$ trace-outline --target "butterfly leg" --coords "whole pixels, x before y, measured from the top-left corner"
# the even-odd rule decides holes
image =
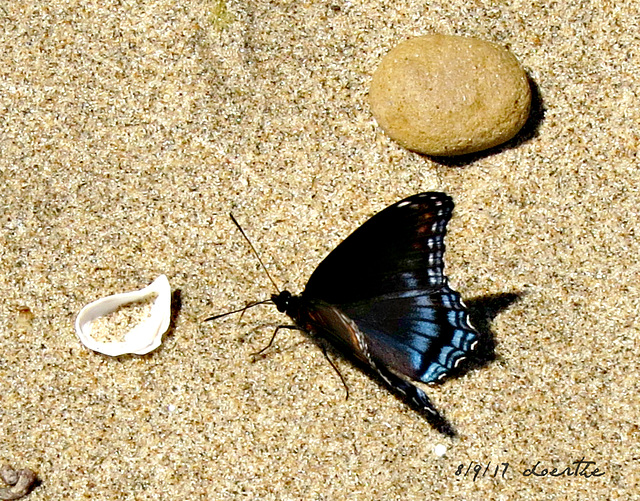
[[[257,357],[261,355],[268,349],[271,347],[274,341],[279,330],[283,329],[298,330],[304,332],[306,332],[298,326],[292,325],[279,325],[275,330],[268,344],[263,348],[257,352],[253,353],[251,357]]]
[[[430,424],[438,431],[448,436],[452,437],[456,435],[455,431],[447,420],[438,411],[425,393],[425,392],[409,381],[384,368],[379,364],[374,364],[374,368],[383,381],[395,392],[408,401],[411,406],[422,413]]]
[[[328,355],[327,350],[325,345],[323,343],[322,348],[322,350],[325,357],[331,366],[338,375],[340,378],[345,389],[346,393],[345,401],[346,400],[348,400],[349,396],[349,389],[345,379],[341,373],[338,368],[330,358]]]

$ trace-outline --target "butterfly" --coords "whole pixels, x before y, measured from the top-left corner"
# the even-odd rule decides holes
[[[479,343],[479,334],[470,323],[468,313],[459,293],[450,288],[444,272],[445,233],[454,207],[453,199],[445,193],[425,192],[408,197],[386,208],[365,222],[333,250],[318,266],[309,279],[303,292],[296,296],[285,290],[272,295],[270,300],[255,303],[273,302],[280,312],[287,314],[299,328],[326,340],[338,350],[375,374],[390,388],[427,416],[435,427],[446,434],[453,435],[453,430],[435,408],[426,393],[413,382],[433,383],[440,381],[473,353]]]

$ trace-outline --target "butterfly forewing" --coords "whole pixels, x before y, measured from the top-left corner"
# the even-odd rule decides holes
[[[454,205],[452,199],[444,193],[423,193],[408,198],[389,207],[372,217],[335,248],[318,266],[307,283],[304,294],[311,298],[318,298],[332,304],[352,303],[396,292],[434,289],[446,283],[443,272],[444,236]]]

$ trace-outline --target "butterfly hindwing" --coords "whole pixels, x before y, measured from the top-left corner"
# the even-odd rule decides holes
[[[372,360],[412,379],[428,383],[439,381],[473,350],[478,339],[475,331],[468,321],[468,316],[458,293],[445,285],[438,290],[421,293],[383,296],[366,304],[341,305],[340,309],[358,326]]]

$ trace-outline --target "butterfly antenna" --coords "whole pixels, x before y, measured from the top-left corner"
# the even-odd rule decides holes
[[[234,217],[232,213],[229,214],[233,222],[239,230],[244,238],[248,243],[252,251],[258,260],[264,270],[266,274],[278,293],[282,292],[281,291],[274,280],[269,273],[268,270],[254,246],[240,225]]]
[[[209,317],[203,321],[210,321],[214,320],[233,314],[240,312],[244,313],[248,309],[261,304],[265,304],[272,303],[271,298],[266,300],[253,302],[248,304],[242,308]]]

